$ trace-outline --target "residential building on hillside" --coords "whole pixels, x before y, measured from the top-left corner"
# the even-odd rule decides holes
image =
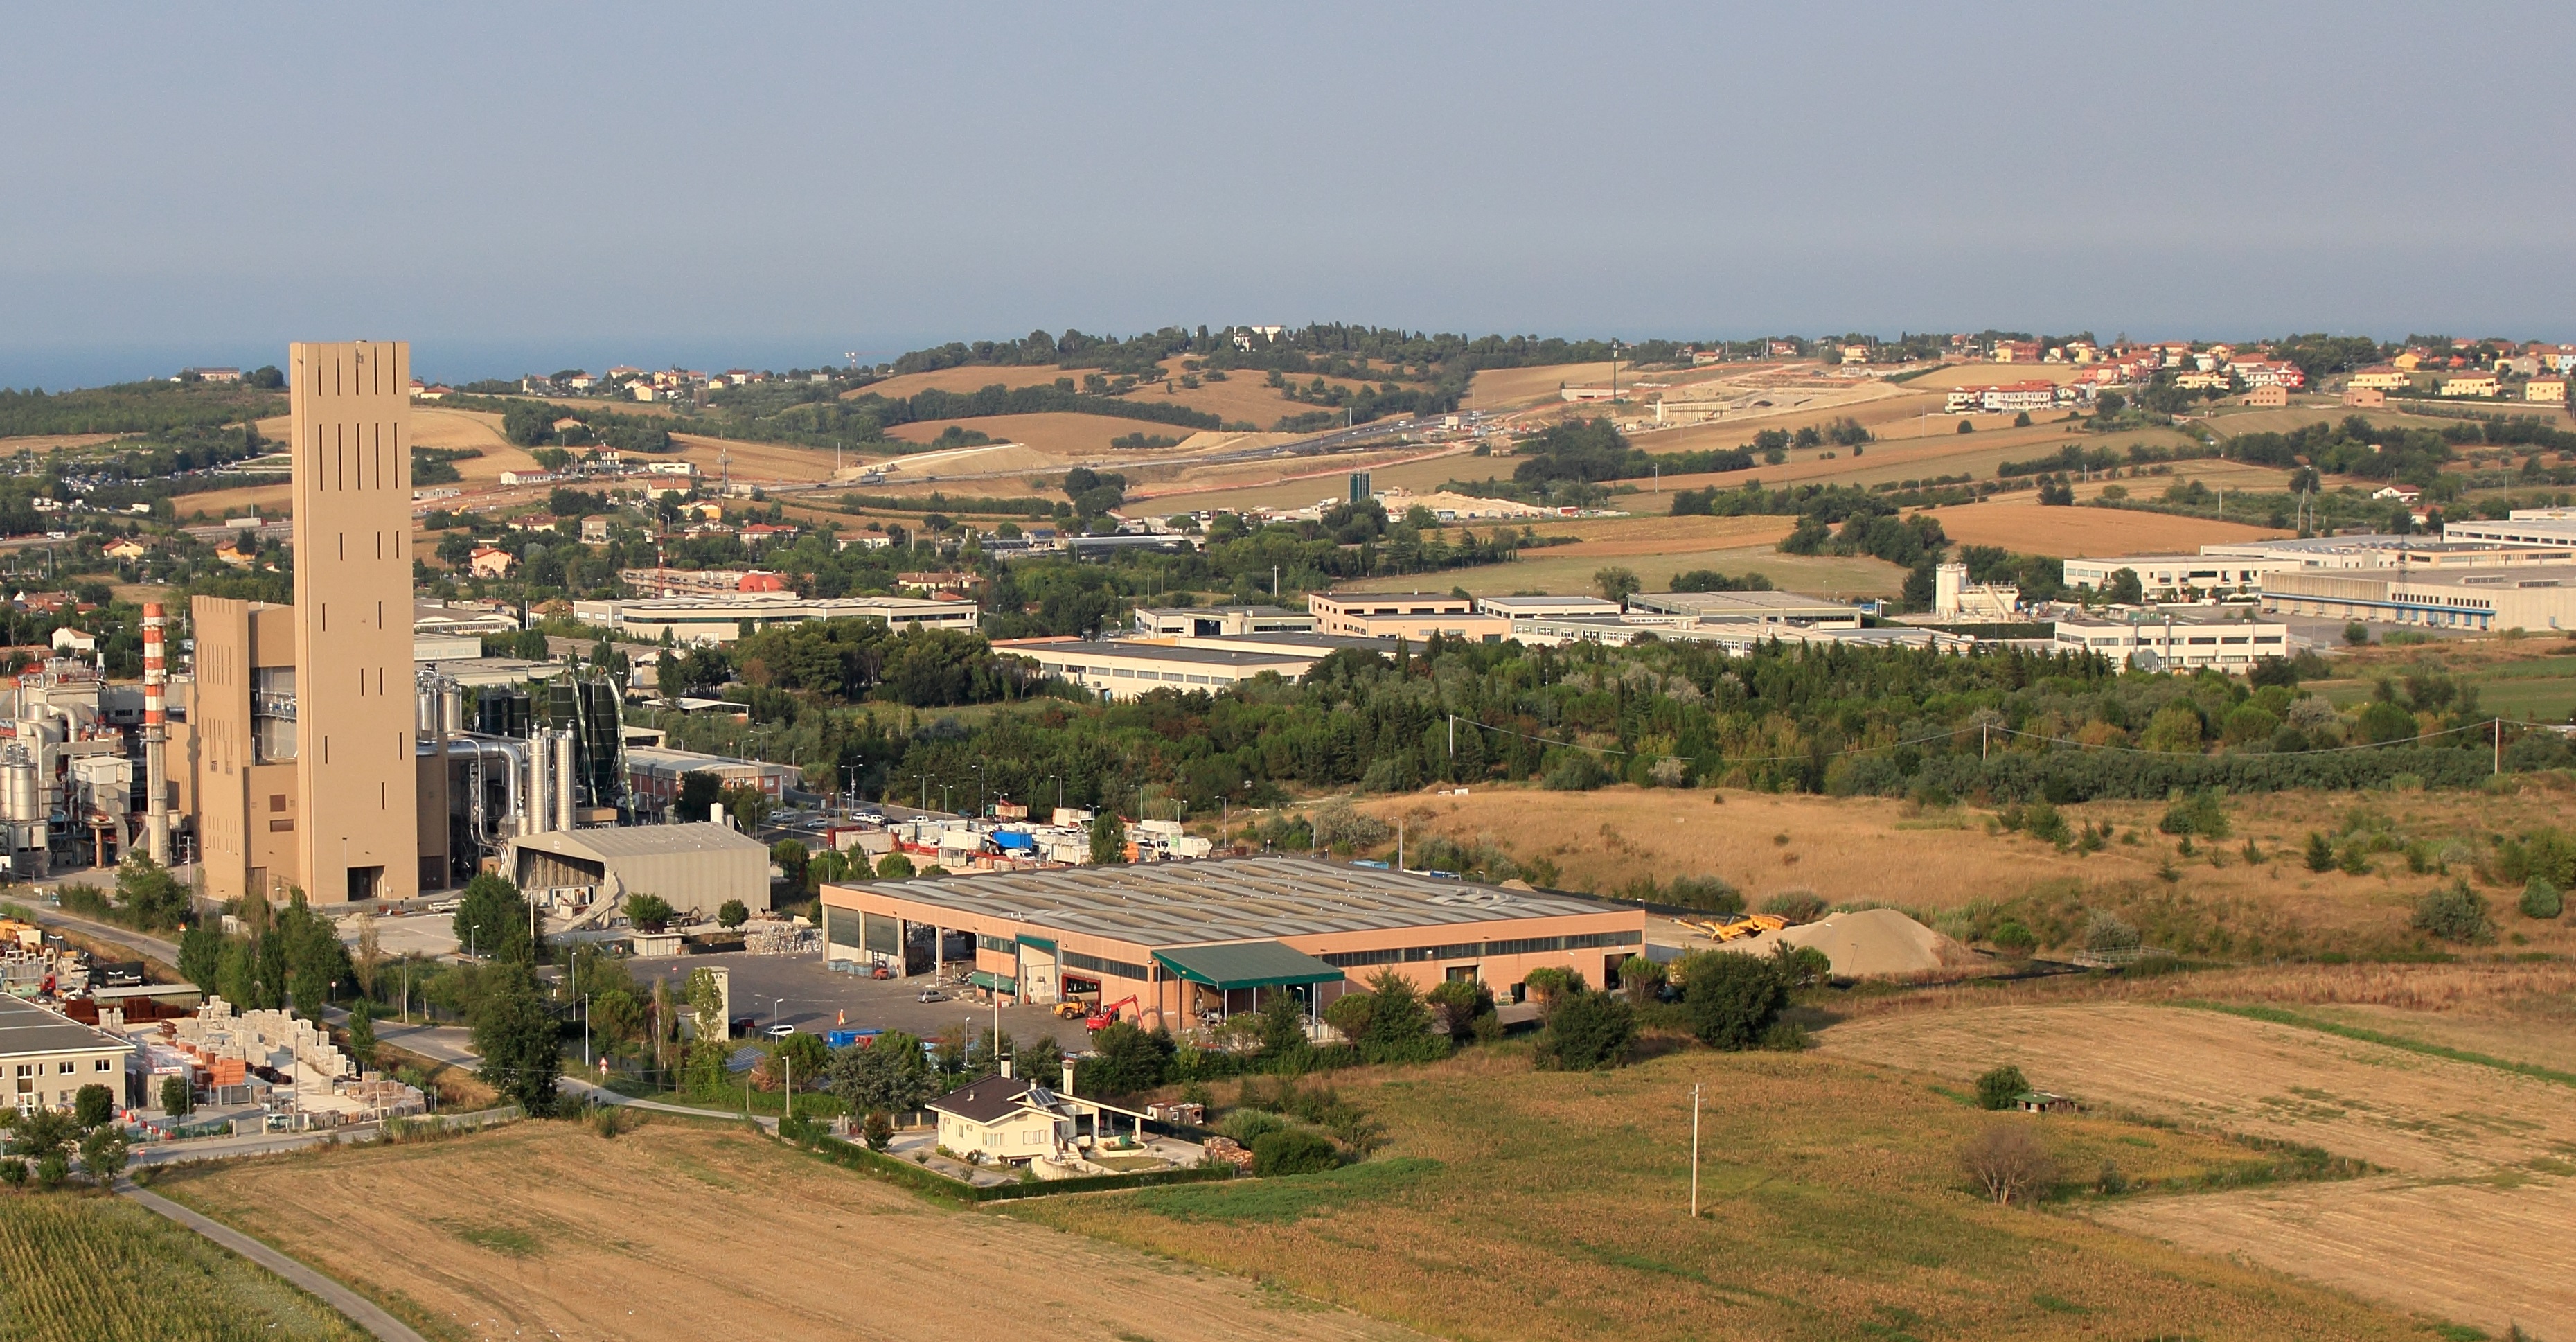
[[[2439,386],[2439,395],[2446,398],[2457,397],[2494,397],[2501,393],[2500,379],[2492,373],[2468,373],[2441,379]]]
[[[2565,405],[2568,400],[2568,381],[2564,376],[2536,377],[2524,387],[2524,399],[2529,402]]]

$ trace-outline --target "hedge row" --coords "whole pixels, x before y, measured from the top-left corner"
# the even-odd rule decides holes
[[[2411,778],[2430,788],[2470,788],[2482,785],[2495,768],[2489,751],[2417,746],[2336,752],[2184,754],[2061,751],[1999,754],[1983,760],[1967,753],[1923,756],[1910,774],[1901,755],[1855,756],[1836,790],[1873,795],[1903,795],[1920,788],[1938,788],[1957,796],[1987,796],[2003,801],[2079,802],[2096,799],[2162,799],[2176,789],[2226,788],[2232,792],[2265,792],[2294,789],[2357,790]]]

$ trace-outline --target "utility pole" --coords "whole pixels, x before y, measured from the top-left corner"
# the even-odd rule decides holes
[[[2491,719],[2492,746],[2493,752],[2491,773],[2501,776],[2501,717]]]
[[[1693,1220],[1697,1220],[1700,1158],[1700,1124],[1701,1086],[1695,1082],[1692,1093],[1692,1158],[1690,1188],[1690,1215]]]

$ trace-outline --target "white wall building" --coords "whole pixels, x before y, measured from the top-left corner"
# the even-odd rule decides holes
[[[2172,613],[2145,613],[2139,623],[2103,618],[2062,619],[2055,623],[2055,642],[2062,652],[2095,652],[2123,665],[2140,653],[2151,654],[2163,669],[2196,670],[2210,668],[2241,675],[2262,658],[2290,655],[2288,625],[2279,622],[2199,619]]]

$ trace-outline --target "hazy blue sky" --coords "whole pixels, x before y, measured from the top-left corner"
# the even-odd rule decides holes
[[[450,379],[615,362],[786,366],[958,337],[1303,320],[1620,336],[2007,328],[2225,336],[2300,330],[2576,335],[2568,84],[2576,66],[2576,7],[2532,5],[1524,6],[726,5],[150,6],[99,3],[13,9],[0,74],[0,385],[69,384],[279,358],[289,338],[411,338],[421,370]]]

